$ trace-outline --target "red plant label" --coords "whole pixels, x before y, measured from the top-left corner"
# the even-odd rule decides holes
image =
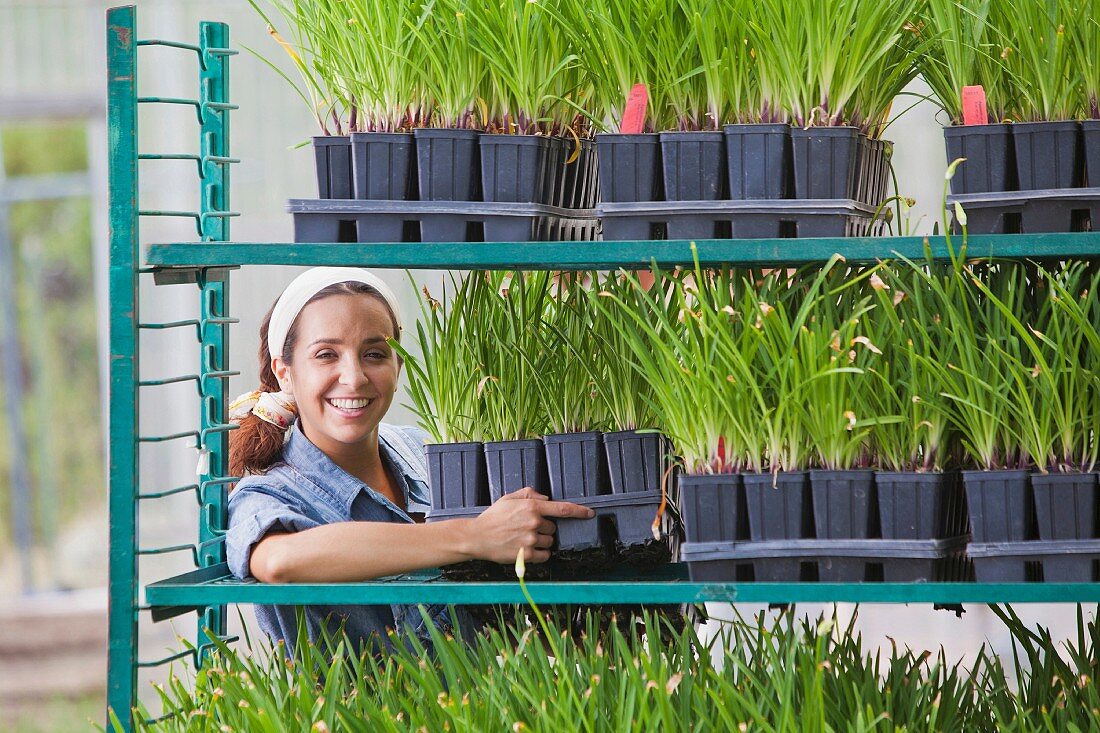
[[[620,126],[620,132],[624,134],[641,134],[644,130],[648,93],[647,87],[642,82],[634,85],[627,99],[623,117]]]
[[[986,96],[982,85],[973,86],[963,86],[961,95],[963,119],[963,125],[983,125],[988,123],[988,114]]]

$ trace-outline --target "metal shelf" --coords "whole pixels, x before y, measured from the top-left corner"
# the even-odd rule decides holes
[[[694,583],[687,580],[686,565],[674,564],[634,578],[610,576],[584,581],[532,581],[526,585],[537,604],[667,604],[717,602],[787,603],[929,603],[939,605],[971,603],[1100,603],[1100,583]],[[519,582],[454,582],[440,579],[437,573],[426,573],[368,582],[332,584],[268,584],[234,579],[224,563],[148,585],[144,594],[156,618],[166,618],[193,608],[232,603],[353,605],[429,603],[456,604],[526,604]]]
[[[214,267],[244,265],[338,265],[418,269],[579,269],[648,268],[653,259],[663,266],[690,265],[693,260],[691,240],[646,240],[630,241],[506,242],[484,243],[295,243],[205,242],[153,244],[147,249],[147,263],[159,267]],[[870,237],[797,239],[696,240],[699,262],[707,267],[725,263],[756,266],[792,265],[827,260],[837,253],[850,262],[871,262],[900,256],[911,259],[925,259],[927,246],[935,259],[949,259],[951,251],[945,237]],[[1033,259],[1100,258],[1100,232],[1047,234],[971,235],[967,242],[967,258],[1020,258]],[[962,236],[951,238],[956,252],[962,244]]]

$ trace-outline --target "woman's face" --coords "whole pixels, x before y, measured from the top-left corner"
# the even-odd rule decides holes
[[[395,336],[389,312],[380,299],[368,295],[348,294],[330,296],[306,305],[297,318],[297,338],[289,365],[279,358],[273,359],[273,369],[283,391],[294,395],[303,432],[316,446],[329,455],[338,455],[373,438],[379,423],[389,408],[397,388],[401,362],[385,340]]]

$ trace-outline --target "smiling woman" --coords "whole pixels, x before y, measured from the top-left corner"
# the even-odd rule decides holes
[[[229,417],[241,427],[231,434],[231,471],[243,477],[230,497],[226,556],[235,575],[267,582],[351,582],[477,559],[509,563],[522,551],[527,562],[548,560],[555,526],[550,517],[591,518],[592,511],[573,504],[551,501],[527,488],[507,495],[476,518],[422,524],[422,515],[429,505],[423,444],[426,436],[421,430],[382,423],[397,387],[403,361],[389,343],[400,338],[401,321],[393,292],[371,272],[349,268],[315,268],[296,278],[276,302],[261,328],[260,388],[232,402]],[[358,648],[384,646],[387,628],[409,627],[428,640],[427,623],[451,629],[463,616],[448,616],[444,607],[429,608],[426,618],[413,606],[312,607],[304,609],[310,637],[342,625]],[[258,622],[270,636],[293,643],[297,633],[296,613],[291,607],[256,606]]]

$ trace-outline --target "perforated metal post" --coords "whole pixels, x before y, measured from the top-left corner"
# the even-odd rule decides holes
[[[225,561],[224,537],[227,487],[223,480],[228,474],[228,437],[225,410],[226,367],[228,344],[228,272],[203,269],[199,272],[198,283],[201,293],[200,337],[201,343],[200,383],[200,443],[205,471],[200,471],[199,566],[205,568]],[[227,56],[229,30],[227,24],[203,22],[200,26],[200,88],[199,92],[201,197],[200,232],[202,241],[227,241],[229,237],[228,209],[230,169],[228,163],[230,105],[228,101],[229,78]],[[225,637],[227,617],[225,605],[207,607],[200,612],[198,633],[199,665],[210,648],[210,636]]]

